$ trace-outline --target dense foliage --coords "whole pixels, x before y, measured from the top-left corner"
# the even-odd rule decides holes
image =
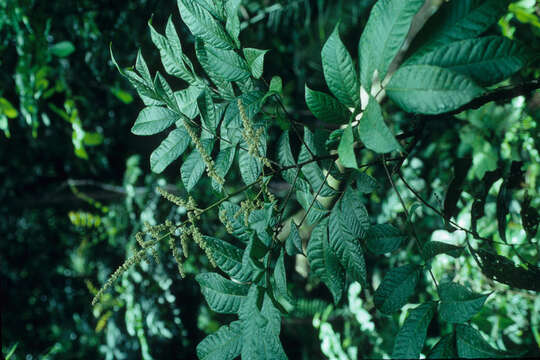
[[[0,20],[0,52],[10,85],[0,95],[2,150],[13,155],[0,171],[6,182],[0,197],[9,204],[0,223],[9,241],[2,243],[2,275],[9,299],[2,320],[3,353],[13,350],[12,358],[55,357],[157,358],[244,359],[311,358],[352,359],[360,357],[431,358],[538,356],[540,344],[539,255],[538,232],[540,197],[538,38],[540,26],[535,1],[472,0],[447,2],[416,0],[282,2],[227,0],[178,0],[180,18],[173,13],[173,3],[146,22],[140,18],[157,10],[157,2],[129,2],[116,9],[94,2],[43,9],[36,2],[6,2]],[[125,80],[132,85],[145,106],[135,105]],[[141,47],[132,67],[123,68],[136,45]],[[22,316],[10,313],[23,303]],[[114,271],[124,254],[128,259]]]

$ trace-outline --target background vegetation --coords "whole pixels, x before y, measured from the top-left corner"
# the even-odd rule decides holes
[[[205,257],[193,254],[185,265],[188,276],[181,281],[173,260],[164,256],[159,264],[142,264],[131,269],[95,309],[89,305],[94,294],[136,245],[134,235],[145,222],[153,224],[182,215],[158,197],[157,185],[176,193],[185,193],[176,163],[159,175],[151,174],[148,156],[161,140],[151,137],[142,141],[129,131],[143,104],[111,63],[108,44],[112,42],[118,63],[135,64],[136,49],[140,47],[152,72],[160,68],[159,53],[152,45],[147,23],[151,16],[154,27],[163,29],[170,13],[188,54],[192,58],[193,40],[180,20],[175,2],[145,0],[114,2],[101,0],[59,1],[8,0],[0,3],[0,146],[0,202],[0,274],[2,281],[2,354],[13,351],[12,359],[58,358],[155,359],[170,358],[193,359],[196,345],[228,319],[209,311],[193,275],[211,269]],[[463,194],[455,217],[460,225],[468,227],[473,196],[486,173],[499,171],[511,174],[511,162],[519,162],[525,171],[512,191],[505,233],[512,246],[496,245],[497,252],[517,261],[540,265],[539,238],[537,233],[540,183],[540,92],[503,103],[490,103],[479,109],[427,123],[402,175],[434,207],[441,210],[449,187],[463,168]],[[314,121],[304,102],[304,83],[315,89],[324,89],[320,49],[340,19],[342,38],[349,49],[355,48],[373,1],[244,0],[242,7],[243,46],[271,49],[266,58],[265,74],[278,75],[283,79],[285,106],[298,122]],[[305,276],[306,265],[297,260],[287,264],[292,290],[300,299],[296,308],[283,322],[282,341],[289,358],[354,359],[358,357],[385,357],[392,352],[393,339],[406,314],[385,317],[373,307],[373,294],[353,282],[339,306],[332,305],[331,295],[323,286]],[[537,356],[540,345],[540,298],[533,292],[511,288],[482,276],[470,257],[456,260],[442,254],[431,265],[436,278],[452,276],[479,293],[496,290],[473,321],[494,345],[516,354]],[[534,0],[509,3],[508,12],[489,32],[520,40],[540,53],[540,10]],[[451,231],[438,216],[398,183],[420,238],[462,244],[465,234]],[[369,210],[377,222],[391,221],[403,230],[408,228],[400,202],[387,181],[379,181],[380,190],[370,196]],[[486,215],[477,221],[482,235],[500,242],[496,211],[501,178],[486,188]],[[368,258],[368,268],[373,269],[373,287],[377,286],[388,266],[415,255],[411,245],[397,256]],[[538,59],[507,83],[523,83],[540,77]],[[387,101],[383,106],[397,125],[404,126],[411,118]],[[217,219],[206,218],[202,226],[204,234],[224,235]],[[436,291],[427,281],[412,301],[420,303]],[[446,330],[434,325],[428,329],[429,346]],[[194,195],[204,202],[210,182],[205,179]],[[384,168],[373,166],[368,173],[384,180]],[[282,192],[283,184],[274,183],[271,189]],[[465,156],[467,163],[456,162]]]

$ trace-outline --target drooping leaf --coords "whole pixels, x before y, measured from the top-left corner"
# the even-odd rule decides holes
[[[431,350],[428,357],[430,359],[453,359],[457,358],[456,340],[454,332],[441,338],[435,345]]]
[[[290,228],[290,232],[286,240],[285,247],[288,255],[293,256],[297,254],[303,254],[302,244],[302,240],[299,233],[297,225],[291,220]]]
[[[206,164],[203,160],[202,156],[198,151],[194,150],[183,162],[181,168],[181,177],[185,187],[189,193],[198,182],[204,173],[206,168]]]
[[[457,355],[461,358],[499,358],[504,357],[504,353],[494,348],[486,342],[480,333],[475,329],[469,325],[458,324],[456,328],[456,337]]]
[[[164,139],[158,147],[151,153],[150,160],[151,170],[156,173],[160,173],[169,165],[181,155],[182,155],[189,145],[191,141],[191,138],[185,129],[181,127],[170,132],[166,139]]]
[[[314,275],[320,278],[325,284],[333,295],[334,303],[338,303],[342,295],[344,288],[345,275],[337,257],[333,252],[328,241],[328,221],[325,219],[318,224],[313,230],[306,250],[310,268]]]
[[[399,248],[406,238],[398,229],[389,224],[378,224],[370,226],[366,236],[366,245],[369,250],[375,254],[379,255],[392,252]]]
[[[360,138],[367,148],[379,153],[385,153],[397,150],[401,150],[401,146],[385,123],[382,113],[382,109],[378,103],[374,98],[370,97],[368,104],[359,123],[358,130]]]
[[[329,123],[342,124],[347,122],[351,116],[351,113],[347,107],[330,95],[317,91],[309,89],[306,84],[305,89],[305,98],[306,104],[315,117],[321,121]]]
[[[408,264],[403,266],[391,269],[385,276],[382,282],[375,292],[374,297],[375,306],[382,312],[386,314],[390,314],[401,309],[402,306],[406,304],[411,295],[414,293],[420,274],[420,267]]]
[[[227,279],[216,273],[200,273],[195,278],[201,287],[201,291],[211,310],[220,313],[229,314],[233,314],[238,312],[248,292],[249,288],[248,286],[239,284]]]
[[[264,59],[265,55],[269,50],[263,50],[251,48],[244,48],[243,50],[244,56],[254,78],[258,79],[262,76],[263,72],[264,64]]]
[[[359,86],[355,68],[354,67],[351,56],[339,37],[339,23],[328,39],[323,47],[321,55],[324,74],[327,83],[330,90],[342,104],[348,107],[355,108],[359,105],[360,101],[359,94]]]
[[[219,268],[232,278],[245,282],[251,280],[252,272],[248,269],[243,268],[242,263],[243,251],[242,249],[223,240],[208,236],[205,236],[204,238],[208,247],[211,249],[215,262]]]
[[[439,292],[441,300],[439,312],[444,321],[452,323],[462,323],[467,321],[479,311],[490,294],[475,294],[465,287],[456,283],[443,283],[439,285]]]
[[[445,68],[469,77],[478,83],[486,85],[490,85],[498,82],[512,75],[525,65],[526,60],[524,50],[518,43],[503,37],[492,36],[476,39],[470,39],[453,42],[441,47],[437,47],[432,51],[421,56],[415,57],[406,63],[409,65],[414,64],[432,65]]]
[[[211,14],[207,9],[201,6],[199,2],[190,0],[178,0],[178,6],[182,19],[192,33],[214,47],[222,49],[234,49],[234,43],[230,37],[225,31],[222,26]]]
[[[429,260],[436,256],[440,254],[447,254],[455,258],[459,257],[464,251],[464,247],[437,241],[429,241],[424,244],[422,251],[423,251],[423,257],[425,260]]]
[[[281,297],[287,300],[290,300],[290,297],[288,293],[287,286],[286,271],[284,261],[284,252],[282,248],[280,255],[277,260],[276,263],[273,274],[275,282],[277,294]]]
[[[143,108],[139,114],[131,130],[134,135],[154,135],[166,129],[177,121],[180,117],[178,114],[166,108],[157,106],[151,106]]]
[[[482,271],[486,276],[498,282],[503,283],[516,288],[536,291],[540,291],[540,283],[538,280],[540,277],[540,268],[530,264],[527,264],[527,269],[520,266],[516,266],[513,261],[505,257],[480,248],[479,250],[474,253],[479,257],[481,265]]]
[[[438,114],[454,110],[466,104],[482,93],[483,89],[476,84],[469,78],[446,69],[440,67],[425,65],[412,65],[400,67],[394,74],[391,79],[386,88],[388,96],[403,109],[409,112],[425,114]]]
[[[409,31],[414,16],[426,1],[420,0],[378,0],[374,6],[371,12],[359,43],[360,75],[362,86],[370,93],[374,72],[378,71],[378,78],[382,81],[388,70],[389,66],[402,46]]]
[[[240,321],[233,321],[228,325],[222,326],[214,333],[209,335],[200,342],[197,346],[197,357],[201,360],[232,360],[239,356],[242,348],[242,329]]]
[[[392,358],[398,359],[402,358],[411,359],[418,359],[422,350],[427,333],[427,328],[433,317],[436,307],[436,303],[431,301],[423,304],[409,311],[408,315],[403,325],[396,336],[392,356]]]
[[[359,168],[356,160],[356,156],[354,150],[354,137],[352,127],[349,122],[349,125],[344,131],[340,142],[338,147],[338,151],[339,159],[342,165],[347,168]]]

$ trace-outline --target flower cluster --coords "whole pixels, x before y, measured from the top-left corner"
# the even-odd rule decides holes
[[[255,131],[250,120],[247,115],[245,108],[240,98],[239,100],[238,98],[237,103],[243,127],[242,137],[248,146],[248,153],[252,156],[260,160],[267,167],[271,168],[271,164],[268,158],[260,154],[261,139],[264,134],[264,127],[261,127]]]

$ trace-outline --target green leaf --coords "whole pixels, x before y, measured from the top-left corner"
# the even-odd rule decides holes
[[[49,51],[54,55],[58,57],[66,57],[72,54],[75,50],[75,46],[69,41],[63,41],[52,45],[49,49]]]
[[[364,287],[366,283],[366,267],[362,248],[358,239],[364,236],[369,227],[369,220],[367,212],[361,202],[356,192],[349,187],[346,192],[342,200],[335,205],[330,215],[329,222],[329,238],[330,246],[349,276],[355,281],[360,282]]]
[[[401,146],[385,123],[383,117],[381,108],[377,101],[374,98],[370,97],[368,104],[363,114],[358,127],[359,136],[361,140],[367,148],[379,153],[387,153],[396,150],[402,150]]]
[[[279,163],[284,167],[293,166],[296,164],[290,146],[290,136],[288,131],[284,131],[281,136],[278,143],[278,154],[277,154]],[[281,175],[285,181],[291,185],[295,184],[294,185],[296,190],[301,190],[305,192],[309,192],[309,184],[299,175],[300,168],[291,168],[281,172]]]
[[[344,289],[345,273],[337,257],[333,252],[328,241],[328,221],[323,219],[313,230],[306,250],[309,263],[312,273],[323,281],[333,295],[334,303],[338,303],[341,298]]]
[[[204,129],[215,135],[218,124],[218,119],[216,114],[216,110],[209,89],[205,89],[199,96],[197,99],[197,104],[202,121],[204,125]]]
[[[264,64],[264,59],[265,55],[269,50],[263,50],[251,48],[244,48],[243,51],[244,56],[248,64],[252,74],[254,78],[258,79],[262,76],[263,72]]]
[[[235,93],[231,82],[223,79],[223,77],[218,74],[210,63],[209,56],[207,50],[210,46],[202,41],[196,39],[195,46],[195,51],[197,59],[204,70],[208,76],[215,85],[217,89],[220,96],[225,100],[233,100],[235,97]]]
[[[442,283],[439,287],[439,292],[441,300],[439,313],[444,321],[451,323],[462,323],[469,320],[478,312],[479,312],[487,298],[491,294],[475,294],[462,285],[455,283]]]
[[[354,137],[352,127],[350,122],[348,126],[344,131],[340,142],[338,147],[338,151],[339,159],[342,165],[347,168],[359,168],[356,160],[356,156],[354,150]]]
[[[226,0],[225,8],[226,16],[226,29],[228,33],[234,41],[237,48],[240,48],[239,35],[241,30],[241,26],[240,21],[238,14],[239,7],[241,4],[241,0]]]
[[[226,147],[221,149],[215,160],[215,171],[220,177],[224,179],[228,173],[234,161],[236,151],[236,147]],[[217,191],[222,191],[222,185],[218,183],[212,178],[212,187]]]
[[[456,337],[457,353],[460,358],[499,358],[504,357],[504,353],[491,347],[484,339],[478,331],[469,325],[458,324],[456,328]]]
[[[429,21],[417,37],[417,42],[425,45],[416,53],[412,56],[420,55],[436,48],[456,41],[475,38],[483,33],[499,20],[507,11],[508,0],[463,0],[459,1],[453,1],[444,3],[439,10]],[[412,43],[417,47],[419,45]]]
[[[273,76],[270,82],[269,87],[269,92],[278,93],[276,94],[281,94],[283,89],[283,82],[280,76]]]
[[[346,106],[337,101],[335,98],[322,92],[311,90],[305,85],[305,98],[306,104],[315,117],[321,121],[329,123],[342,124],[347,122],[351,116],[351,113]]]
[[[278,295],[289,302],[290,298],[287,288],[286,271],[284,261],[284,253],[283,247],[277,260],[276,263],[273,274],[277,292],[277,296]]]
[[[183,52],[180,40],[176,31],[171,17],[169,17],[166,28],[166,37],[160,34],[154,29],[150,23],[149,24],[151,35],[151,39],[160,52],[160,57],[166,72],[171,75],[178,77],[190,83],[195,82],[195,76],[187,68],[184,62]]]
[[[371,193],[376,190],[380,188],[379,184],[374,178],[370,176],[366,173],[362,171],[357,171],[356,174],[357,180],[356,182],[357,186],[357,190],[362,193]]]
[[[391,269],[385,276],[382,282],[375,292],[374,297],[375,306],[382,312],[386,314],[390,314],[402,308],[407,302],[414,292],[420,276],[420,267],[408,264],[403,266]]]
[[[142,54],[141,50],[139,50],[137,54],[135,68],[145,82],[146,84],[151,85],[153,84],[152,78],[145,60]]]
[[[471,101],[476,97],[482,94],[483,89],[477,85],[469,78],[446,69],[434,66],[424,65],[411,65],[401,67],[394,74],[386,88],[388,96],[403,109],[409,112],[425,114],[438,114],[450,111],[455,110]]]
[[[164,139],[160,145],[151,153],[150,160],[151,170],[155,173],[160,173],[169,165],[181,155],[182,155],[192,140],[186,130],[183,128],[178,128],[170,132],[166,139]]]
[[[219,207],[220,213],[224,214],[225,218],[232,228],[232,235],[240,239],[245,241],[249,239],[249,234],[246,228],[243,224],[242,218],[234,215],[240,211],[240,206],[228,201],[222,203]]]
[[[186,158],[182,164],[181,169],[181,177],[185,187],[189,193],[198,182],[204,173],[206,168],[206,164],[203,160],[202,156],[199,152],[195,150]]]
[[[498,232],[500,237],[505,243],[507,242],[506,233],[507,225],[507,221],[506,217],[509,212],[509,208],[511,197],[511,193],[508,188],[508,182],[506,179],[501,185],[497,196],[496,207],[496,215],[498,228]]]
[[[162,75],[158,72],[157,72],[153,82],[155,92],[166,105],[171,109],[175,111],[179,110],[174,94],[170,86]]]
[[[166,108],[157,106],[151,106],[143,108],[139,114],[131,130],[134,135],[154,135],[166,129],[176,122],[181,117],[176,113]]]
[[[238,98],[240,99],[244,107],[246,114],[249,119],[253,119],[259,112],[261,108],[261,99],[265,96],[263,92],[257,90],[243,94],[239,97],[231,101],[225,112],[222,127],[231,128],[236,132],[238,132],[237,136],[238,140],[242,139],[241,132],[243,127],[238,106]]]
[[[540,268],[531,264],[527,264],[527,269],[521,266],[516,266],[513,261],[505,257],[480,248],[479,250],[474,252],[479,257],[481,265],[482,273],[488,277],[498,282],[503,283],[515,288],[537,291],[540,291],[540,281],[537,280],[540,278]]]
[[[202,293],[206,300],[211,310],[220,313],[233,314],[238,312],[248,292],[249,287],[239,284],[227,279],[216,273],[201,273],[195,277],[196,281],[200,284]]]
[[[262,294],[263,290],[259,290],[256,285],[251,285],[247,299],[242,306],[239,315],[242,322],[242,344],[241,359],[279,360],[287,358],[279,339],[281,316],[279,312],[267,294]],[[262,297],[262,305],[259,309],[259,304]]]
[[[179,108],[180,112],[190,119],[194,119],[199,113],[197,101],[204,89],[196,85],[190,85],[188,88],[175,92],[174,95]]]
[[[418,359],[424,344],[427,333],[427,329],[436,309],[436,302],[429,301],[409,311],[408,315],[403,325],[396,336],[393,350],[392,357],[396,359],[402,358],[413,359]]]
[[[18,116],[18,112],[8,100],[2,97],[0,97],[0,115],[4,113],[7,117],[12,119],[17,117]]]
[[[253,183],[258,179],[262,171],[263,167],[262,161],[258,158],[242,148],[240,148],[238,152],[238,162],[242,179],[246,185]],[[261,136],[259,143],[259,155],[263,157],[266,155],[266,136]]]
[[[338,24],[324,45],[321,53],[324,75],[327,83],[330,90],[342,104],[348,107],[355,108],[359,105],[360,101],[358,80],[351,56],[340,39],[339,34]]]
[[[293,256],[297,254],[303,254],[302,241],[297,226],[292,219],[291,221],[290,226],[290,232],[286,240],[285,247],[288,255]]]
[[[225,50],[206,45],[204,46],[206,57],[205,70],[209,68],[209,72],[223,80],[230,81],[240,81],[250,77],[250,68],[244,59],[242,59],[234,50]]]
[[[209,335],[200,342],[197,346],[197,357],[201,360],[232,360],[239,356],[242,348],[242,327],[240,321],[234,321],[227,326],[222,326],[214,333]]]
[[[234,49],[234,43],[230,37],[216,19],[212,16],[210,12],[202,6],[197,1],[187,0],[178,0],[178,6],[182,19],[189,29],[195,36],[200,38],[213,47],[221,49]]]
[[[440,254],[447,254],[457,259],[462,253],[464,249],[463,247],[450,244],[442,242],[434,241],[429,241],[424,244],[422,251],[424,259],[429,260],[434,257]]]
[[[216,263],[218,267],[228,275],[233,278],[243,282],[246,282],[250,280],[252,276],[252,270],[243,268],[242,264],[243,250],[225,241],[209,236],[205,236],[204,238],[208,247],[209,247]]]
[[[370,93],[374,72],[378,71],[378,78],[382,81],[388,70],[389,66],[402,46],[409,31],[414,16],[426,1],[422,0],[378,0],[374,6],[369,17],[359,43],[359,54],[361,73],[361,83],[368,93]]]
[[[389,224],[377,224],[370,227],[367,233],[366,240],[366,247],[375,254],[379,255],[392,252],[399,248],[406,239],[407,237],[402,234],[398,229]]]
[[[441,338],[435,345],[430,352],[428,359],[453,359],[457,358],[457,354],[455,334],[453,333]]]
[[[486,85],[490,85],[498,82],[510,76],[521,69],[525,65],[526,57],[525,59],[524,49],[515,42],[503,37],[492,36],[476,39],[470,39],[454,42],[444,46],[435,48],[434,50],[421,56],[415,57],[406,65],[415,64],[433,65],[451,70],[469,77],[478,83]]]

